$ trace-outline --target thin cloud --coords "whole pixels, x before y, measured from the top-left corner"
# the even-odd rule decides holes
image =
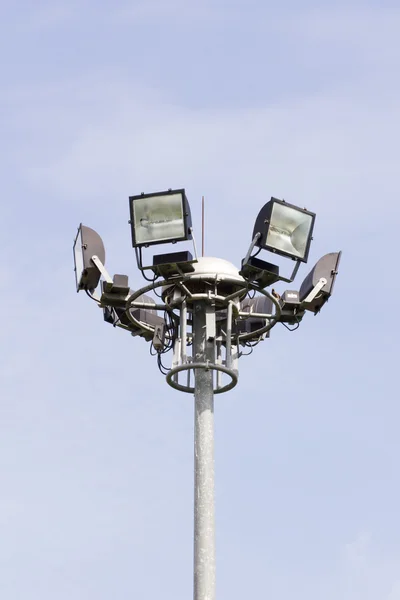
[[[21,28],[27,32],[37,33],[52,30],[71,22],[78,14],[78,5],[73,2],[59,2],[43,5],[45,6],[36,7],[30,12],[26,11],[25,16],[21,23]]]
[[[361,532],[355,540],[351,542],[346,544],[344,548],[344,556],[347,563],[352,567],[359,568],[363,568],[367,566],[370,554],[371,542],[371,532]]]

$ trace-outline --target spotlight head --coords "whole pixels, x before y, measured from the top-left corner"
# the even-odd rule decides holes
[[[332,294],[334,285],[338,271],[341,255],[341,251],[324,255],[316,264],[304,280],[300,288],[300,301],[305,309],[317,314],[325,303],[329,299]]]
[[[184,189],[170,190],[152,194],[143,194],[130,197],[130,220],[132,236],[132,245],[136,248],[157,244],[170,243],[192,239],[192,230],[190,207]]]
[[[272,197],[270,201],[263,206],[256,220],[253,234],[253,238],[260,233],[256,246],[284,256],[303,262],[307,262],[308,255],[311,242],[315,218],[315,214],[306,210]]]
[[[81,224],[78,229],[78,231],[73,248],[76,283],[77,291],[86,290],[93,292],[96,288],[99,282],[101,275],[99,270],[92,260],[92,256],[97,256],[104,266],[105,260],[105,251],[103,242],[100,236],[92,229]]]

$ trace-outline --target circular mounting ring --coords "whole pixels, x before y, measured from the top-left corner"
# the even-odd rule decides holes
[[[215,388],[213,391],[214,394],[221,394],[234,388],[238,382],[238,373],[234,370],[228,368],[222,365],[212,364],[208,363],[194,362],[177,366],[169,371],[166,377],[167,383],[173,388],[186,393],[194,394],[196,388],[182,385],[173,380],[173,376],[178,373],[183,371],[201,369],[219,371],[228,375],[231,377],[230,383],[220,388]]]
[[[276,325],[281,315],[281,307],[277,299],[270,293],[266,290],[252,284],[250,284],[249,288],[259,292],[260,293],[271,300],[275,307],[275,314],[271,318],[269,324],[253,332],[246,334],[239,334],[237,337],[237,342],[239,343],[242,341],[250,340],[260,336],[269,331]],[[251,317],[251,313],[249,313],[249,317]]]
[[[261,336],[274,327],[280,318],[281,310],[280,304],[274,296],[266,290],[254,284],[249,282],[241,289],[227,297],[223,297],[215,294],[213,299],[217,299],[227,305],[234,297],[238,298],[244,291],[252,290],[256,291],[269,298],[275,306],[275,314],[271,316],[269,324],[253,332],[245,334],[240,334],[236,336],[237,343],[254,339]],[[135,308],[148,308],[158,310],[165,310],[172,314],[175,307],[172,307],[167,304],[156,304],[150,306],[137,301],[140,296],[157,288],[171,283],[171,281],[161,280],[150,284],[132,293],[128,300],[130,307]],[[130,311],[129,309],[126,314],[130,321],[137,327],[143,331],[150,333],[154,333],[154,328],[138,321]],[[191,297],[197,299],[206,299],[209,297],[204,294],[196,294]],[[178,281],[184,282],[191,277],[187,274]],[[251,312],[248,316],[251,317]]]

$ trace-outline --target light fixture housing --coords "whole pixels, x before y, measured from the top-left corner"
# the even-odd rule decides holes
[[[120,308],[125,306],[127,299],[131,293],[128,276],[120,274],[113,275],[113,282],[110,283],[103,281],[101,286],[102,290],[102,294],[100,300],[101,305]]]
[[[242,276],[249,281],[256,282],[262,289],[280,280],[279,271],[279,267],[277,266],[262,260],[254,256],[250,256],[246,262],[243,258],[240,274]]]
[[[312,238],[312,235],[316,214],[309,211],[275,198],[271,196],[271,200],[264,205],[259,214],[256,220],[253,235],[253,239],[258,234],[260,234],[255,245],[259,247],[284,256],[303,262],[307,262],[309,250]]]
[[[263,295],[260,295],[253,298],[248,297],[240,303],[240,311],[243,312],[259,314],[273,314],[273,303],[271,299]],[[236,331],[240,334],[244,334],[253,333],[266,325],[267,319],[258,316],[254,317],[249,316],[248,318],[236,320]],[[264,337],[269,337],[269,332],[267,332]]]
[[[281,308],[281,312],[280,316],[279,321],[283,323],[287,323],[293,325],[300,323],[305,313],[304,309],[301,305],[299,291],[295,290],[287,290],[279,297],[279,303]]]
[[[100,301],[103,308],[103,313],[104,321],[115,326],[121,326],[129,331],[135,336],[139,335],[149,341],[153,336],[153,332],[142,330],[135,326],[129,318],[127,314],[128,310],[137,320],[154,329],[165,325],[165,319],[159,316],[156,309],[148,308],[127,308],[127,298],[133,294],[133,290],[126,287],[128,283],[128,277],[124,275],[115,275],[113,285],[102,282],[102,295]],[[137,302],[144,302],[150,305],[156,305],[154,299],[148,295],[142,294],[137,298]]]
[[[105,250],[103,242],[98,233],[89,227],[80,224],[73,246],[75,273],[77,291],[86,290],[93,293],[99,282],[101,275],[99,270],[92,260],[92,256],[97,256],[104,266],[105,260]]]
[[[191,253],[187,251],[183,251],[177,252],[153,256],[153,264],[152,269],[154,273],[165,278],[166,279],[175,275],[194,272],[193,262],[195,262]]]
[[[190,209],[184,188],[156,193],[133,196],[129,197],[130,209],[130,220],[132,236],[132,244],[134,248],[139,248],[157,244],[170,243],[192,239],[192,226]]]
[[[332,293],[337,274],[342,253],[341,251],[324,255],[316,264],[304,280],[300,288],[299,295],[300,301],[305,309],[317,314],[330,297]],[[318,291],[314,297],[312,293],[320,284],[322,287]],[[325,282],[323,287],[321,282],[323,279]]]

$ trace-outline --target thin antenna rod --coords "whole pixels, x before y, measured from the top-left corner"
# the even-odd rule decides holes
[[[204,257],[205,249],[205,200],[203,195],[202,197],[202,257]]]

